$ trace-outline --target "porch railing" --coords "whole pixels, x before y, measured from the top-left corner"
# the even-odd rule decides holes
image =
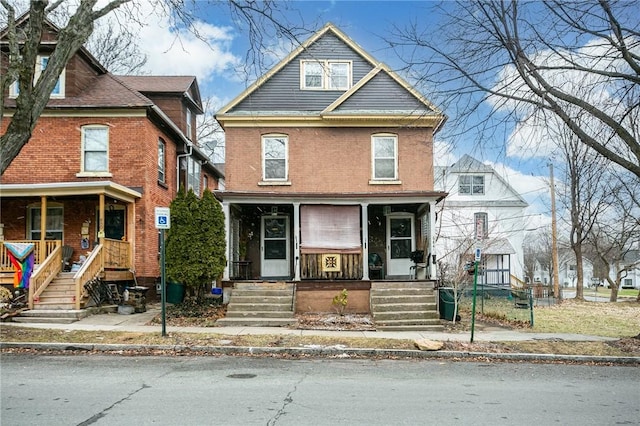
[[[130,242],[112,239],[104,239],[103,256],[104,268],[125,269],[132,269],[130,252],[131,251]]]
[[[362,279],[363,271],[362,254],[358,253],[340,254],[340,272],[326,272],[322,270],[322,254],[310,253],[301,255],[301,275],[303,279],[342,279],[357,280]]]
[[[17,243],[33,243],[35,247],[34,260],[34,264],[42,264],[49,255],[53,252],[55,248],[61,246],[61,240],[28,240],[12,240],[6,242]],[[13,271],[14,269],[10,262],[4,242],[0,242],[0,271]]]
[[[75,305],[75,309],[80,309],[80,307],[83,291],[83,287],[85,283],[97,277],[103,270],[103,262],[104,246],[100,244],[94,248],[89,256],[82,265],[79,270],[75,273],[74,277],[75,297],[74,301]]]

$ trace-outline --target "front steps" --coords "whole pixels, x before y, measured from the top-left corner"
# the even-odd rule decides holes
[[[436,298],[432,283],[423,281],[407,281],[405,282],[372,282],[370,293],[370,303],[372,316],[377,330],[386,331],[443,331],[443,327],[440,323],[439,314],[437,310]]]
[[[218,326],[255,326],[259,327],[278,326],[288,326],[296,323],[294,312],[294,284],[281,282],[275,283],[268,283],[258,282],[256,283],[235,283],[233,287],[227,308],[226,317],[215,321]]]
[[[22,311],[19,316],[12,317],[12,322],[27,323],[37,323],[60,324],[70,324],[88,316],[91,313],[87,310],[77,310],[55,309],[50,310],[41,309],[30,310]]]

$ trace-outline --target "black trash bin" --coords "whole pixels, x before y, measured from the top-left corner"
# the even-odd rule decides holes
[[[183,302],[185,291],[185,287],[183,284],[170,280],[166,284],[166,302],[174,304],[179,304]]]
[[[454,288],[450,287],[439,287],[439,303],[440,319],[444,319],[449,321],[453,321],[454,317],[455,308],[454,297]]]

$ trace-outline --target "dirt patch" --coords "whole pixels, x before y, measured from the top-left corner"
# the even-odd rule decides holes
[[[307,313],[295,315],[298,322],[295,328],[309,330],[322,330],[345,331],[375,331],[375,327],[372,319],[370,315],[354,314],[346,314],[342,315],[319,313]]]

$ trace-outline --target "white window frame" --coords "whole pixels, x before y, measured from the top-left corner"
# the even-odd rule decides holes
[[[300,60],[300,86],[301,90],[322,90],[343,91],[350,90],[352,83],[352,61],[348,60]],[[321,68],[320,86],[311,85],[307,85],[307,70],[312,68],[307,65],[319,65]],[[335,65],[346,65],[347,69],[346,78],[346,85],[334,86],[333,71]]]
[[[264,182],[286,182],[288,179],[289,160],[288,162],[289,140],[288,135],[278,134],[262,135],[262,178]],[[267,153],[266,149],[270,140],[280,140],[284,141],[284,156],[282,157],[267,158]],[[271,177],[267,177],[267,163],[269,160],[280,161],[284,161],[284,176]]]
[[[489,238],[488,237],[489,230],[489,226],[488,222],[489,220],[488,213],[484,212],[475,212],[474,215],[474,221],[475,231],[474,233],[476,238],[485,239]]]
[[[468,175],[460,175],[459,180],[458,191],[459,195],[485,195],[485,175]],[[476,178],[482,180],[482,183],[476,182]]]
[[[61,99],[65,98],[65,84],[66,68],[63,68],[58,80],[51,93],[49,98],[56,99]],[[49,55],[38,55],[37,57],[34,76],[34,82],[37,82],[45,68],[49,58]],[[14,81],[9,88],[9,98],[16,98],[19,94],[19,85],[18,81]]]
[[[34,213],[37,211],[41,213],[41,206],[38,204],[28,206],[27,214],[28,218],[27,223],[27,238],[31,240],[40,240],[41,237],[35,238],[34,233],[40,233],[40,223],[33,224]],[[45,229],[45,240],[46,238],[46,234],[51,233],[55,233],[60,235],[59,241],[64,241],[64,208],[62,204],[58,203],[48,203],[47,208],[47,217],[53,216],[49,213],[53,210],[59,211],[61,218],[60,223],[62,227],[61,229]],[[54,240],[58,240],[58,238],[53,238]]]
[[[192,125],[192,112],[187,106],[186,111],[186,119],[185,117],[186,123],[186,128],[185,126],[186,131],[186,135],[189,140],[192,140],[192,130],[193,132]]]
[[[158,182],[163,183],[161,184],[166,184],[166,143],[162,138],[158,138]]]
[[[398,181],[398,136],[395,134],[385,134],[375,134],[371,136],[371,156],[372,178],[373,181]],[[376,144],[383,139],[393,139],[393,157],[376,156]],[[378,176],[376,165],[378,161],[387,161],[392,159],[394,164],[394,171],[393,176]]]
[[[109,171],[109,163],[110,131],[109,126],[92,124],[93,125],[86,125],[81,127],[81,172],[76,175],[79,176],[104,176],[109,177],[112,175]],[[86,140],[86,130],[100,129],[106,131],[106,146],[104,151],[92,150],[90,151],[85,148]],[[105,170],[86,170],[86,156],[87,152],[104,152],[105,157]]]
[[[187,191],[192,189],[196,196],[200,197],[201,191],[201,165],[200,161],[191,156],[187,158],[187,174],[186,178],[187,182]]]

